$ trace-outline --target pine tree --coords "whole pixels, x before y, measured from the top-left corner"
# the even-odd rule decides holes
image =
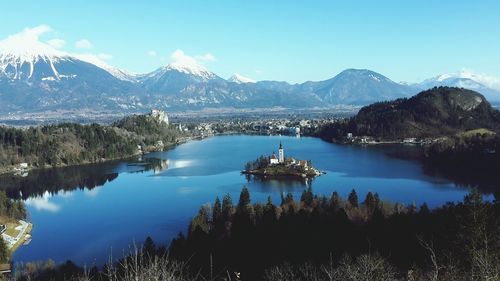
[[[226,221],[230,220],[233,212],[233,206],[232,199],[230,195],[231,194],[228,194],[224,196],[222,206],[222,215],[224,220]]]
[[[215,223],[219,221],[222,216],[222,211],[221,204],[219,198],[220,197],[216,197],[213,209],[213,216],[212,221]]]
[[[250,195],[248,190],[245,185],[241,191],[239,200],[238,205],[238,209],[241,210],[245,210],[248,204],[249,206],[250,202]]]
[[[373,212],[376,208],[376,200],[374,196],[371,192],[368,192],[366,196],[365,200],[363,203],[366,207],[369,215],[373,214]]]
[[[353,189],[349,195],[348,197],[348,201],[353,208],[358,208],[358,197],[356,191]]]
[[[341,199],[338,193],[336,191],[332,193],[330,201],[330,207],[333,211],[337,211],[340,207],[341,203]]]
[[[310,187],[308,187],[307,190],[304,190],[301,197],[301,202],[307,207],[311,207],[313,202],[313,195],[312,188]]]

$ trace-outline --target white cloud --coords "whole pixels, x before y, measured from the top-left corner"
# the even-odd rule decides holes
[[[494,89],[499,90],[500,90],[500,79],[487,74],[481,73],[476,73],[473,71],[469,69],[463,68],[459,74],[459,77],[463,78],[467,78],[475,81]]]
[[[209,53],[203,55],[191,56],[187,54],[181,49],[176,49],[170,56],[171,61],[169,65],[178,66],[186,66],[193,69],[205,70],[204,64],[208,62],[215,61],[215,57]]]
[[[203,55],[197,56],[196,55],[196,59],[200,61],[207,62],[216,61],[215,57],[210,53],[208,53]]]
[[[46,54],[62,54],[52,46],[42,42],[38,39],[43,35],[53,31],[51,27],[47,25],[40,25],[32,28],[26,28],[22,31],[18,33],[13,34],[2,40],[0,40],[0,49],[2,52],[6,52],[18,54],[22,55],[25,54],[43,53]]]
[[[41,35],[42,35],[49,32],[53,31],[53,30],[50,26],[46,25],[41,25],[31,28],[25,28],[23,32],[20,33],[31,37],[38,39]]]
[[[66,43],[66,41],[62,39],[55,38],[55,39],[48,40],[47,43],[53,47],[57,49],[60,49],[64,47]]]
[[[89,49],[93,48],[93,45],[89,40],[85,39],[80,39],[82,40],[78,40],[75,44],[76,49],[77,48],[84,49]]]
[[[25,201],[26,205],[31,206],[38,210],[53,212],[57,212],[60,210],[60,206],[54,203],[49,201],[49,198],[52,196],[46,191],[41,197],[29,198]]]
[[[100,53],[96,56],[100,59],[105,60],[110,60],[114,57],[112,55],[105,53]]]
[[[157,56],[157,52],[153,50],[151,50],[147,52],[147,55],[151,57],[156,57]]]
[[[101,189],[101,186],[96,187],[91,189],[86,189],[84,190],[84,194],[89,197],[93,198],[97,197],[97,196],[99,193]]]

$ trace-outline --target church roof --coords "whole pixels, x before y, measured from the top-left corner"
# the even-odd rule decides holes
[[[276,159],[276,156],[274,152],[271,156],[271,159]]]

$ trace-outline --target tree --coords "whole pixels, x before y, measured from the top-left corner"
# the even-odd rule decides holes
[[[341,199],[338,193],[336,191],[332,193],[330,201],[330,208],[334,211],[336,212],[341,206]]]
[[[216,197],[213,209],[213,214],[212,221],[215,223],[219,221],[219,220],[222,216],[222,209],[221,204],[219,198],[220,197]]]
[[[8,262],[9,256],[9,252],[7,248],[7,246],[3,238],[0,238],[0,263],[4,263]]]
[[[353,189],[349,195],[348,197],[348,201],[352,207],[357,208],[358,208],[358,197],[356,191]]]
[[[301,196],[301,201],[304,205],[306,207],[311,207],[313,202],[313,194],[312,189],[310,186],[305,190],[304,190]]]
[[[246,186],[244,186],[241,191],[239,200],[238,205],[238,209],[242,211],[246,209],[247,205],[251,204],[250,203],[250,195],[248,190]]]
[[[230,195],[231,194],[228,194],[224,196],[222,206],[222,214],[224,221],[227,221],[231,219],[231,216],[233,212],[233,206],[232,199]]]
[[[363,203],[367,209],[369,215],[373,214],[373,212],[377,206],[376,205],[376,200],[374,196],[371,192],[368,192],[366,196],[365,200]]]

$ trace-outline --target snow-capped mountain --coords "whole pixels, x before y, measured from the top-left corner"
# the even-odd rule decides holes
[[[70,54],[56,49],[27,34],[21,33],[0,41],[0,99],[2,112],[31,112],[63,109],[76,110],[87,109],[106,112],[135,112],[147,110],[152,107],[165,108],[169,110],[188,110],[208,108],[270,108],[274,107],[295,108],[324,107],[339,105],[364,105],[375,102],[410,96],[417,93],[420,89],[440,85],[464,87],[479,91],[489,98],[499,93],[487,92],[488,88],[476,81],[462,77],[443,76],[425,81],[417,87],[394,82],[381,74],[369,70],[357,69],[348,69],[328,80],[298,84],[274,81],[256,81],[237,74],[226,80],[207,69],[195,59],[186,55],[180,50],[174,52],[173,62],[150,73],[142,75],[133,75],[107,64],[96,56],[88,54]]]
[[[452,74],[445,74],[424,80],[424,81],[416,85],[418,87],[421,89],[427,89],[440,86],[456,87],[468,89],[473,90],[482,94],[486,97],[488,101],[495,102],[500,102],[500,91],[487,86],[478,81],[477,76],[472,75],[468,72],[463,71],[458,73]]]
[[[74,56],[77,56],[75,57],[83,61],[90,63],[103,69],[115,77],[123,81],[136,82],[137,78],[137,75],[132,74],[124,70],[110,65],[98,58],[97,56],[88,54],[79,54]]]
[[[86,59],[60,51],[25,34],[19,34],[0,41],[0,101],[3,105],[2,111],[10,112],[15,111],[24,111],[28,112],[44,110],[65,109],[77,109],[91,107],[97,110],[118,110],[122,108],[137,107],[136,95],[140,95],[141,91],[135,84],[129,81],[125,81],[124,76],[115,69],[94,63]]]
[[[252,83],[256,83],[256,81],[250,78],[244,76],[237,73],[235,73],[230,78],[229,77],[227,81],[232,82],[239,84]]]

